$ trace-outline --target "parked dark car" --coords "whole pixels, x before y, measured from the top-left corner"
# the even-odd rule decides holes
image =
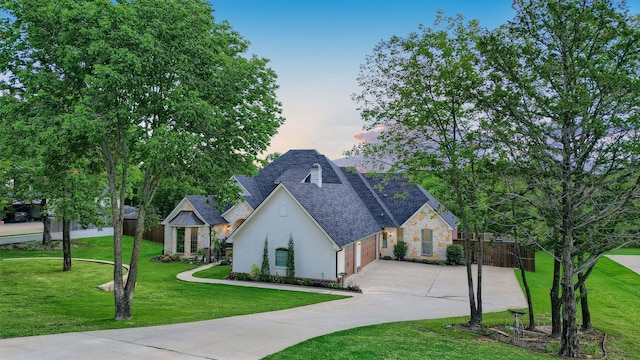
[[[25,212],[15,212],[14,217],[14,221],[17,222],[27,222],[29,219],[29,213]]]

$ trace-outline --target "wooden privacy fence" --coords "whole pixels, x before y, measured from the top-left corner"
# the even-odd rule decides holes
[[[159,243],[164,243],[164,227],[161,223],[157,223],[155,227],[149,229],[143,233],[143,239]],[[137,225],[137,219],[124,219],[123,226],[123,234],[126,235],[134,236]]]
[[[535,251],[524,247],[515,242],[505,242],[483,241],[483,264],[493,266],[518,268],[518,257],[520,257],[526,271],[535,272]],[[472,254],[472,262],[477,264],[478,256],[478,245],[476,240],[471,240]],[[452,242],[464,246],[464,240],[459,239]]]

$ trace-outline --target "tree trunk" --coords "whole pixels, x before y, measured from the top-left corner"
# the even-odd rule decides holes
[[[134,294],[139,266],[140,248],[143,236],[145,226],[146,212],[145,199],[143,199],[138,210],[138,219],[135,232],[129,271],[127,275],[127,281],[124,290],[123,296],[125,297],[123,305],[127,307],[124,310],[130,319],[132,315],[132,301]]]
[[[116,292],[114,286],[115,308],[116,306],[115,320],[131,320],[132,316],[132,297],[127,296],[124,286],[120,286],[122,287]]]
[[[128,165],[127,150],[127,143],[122,133],[116,133],[113,147],[107,140],[101,144],[101,150],[104,157],[108,176],[114,244],[114,292],[115,320],[127,320],[131,319],[131,298],[127,298],[123,278],[122,263],[122,243],[124,211],[124,206],[126,194],[127,170]]]
[[[562,300],[560,297],[560,287],[561,267],[561,263],[558,259],[559,253],[555,252],[556,258],[554,259],[553,280],[552,286],[550,290],[551,311],[552,319],[551,323],[552,325],[552,329],[551,336],[555,338],[559,338],[562,332],[562,320],[561,316]]]
[[[529,318],[529,325],[528,330],[533,331],[535,330],[535,322],[533,305],[532,300],[531,293],[526,277],[526,272],[523,261],[520,256],[520,249],[518,245],[515,251],[518,251],[517,257],[518,261],[518,265],[520,270],[522,282],[525,289],[526,297],[528,306]]]
[[[43,215],[42,219],[43,225],[43,234],[42,243],[45,247],[46,246],[50,245],[52,241],[50,227],[51,229],[51,223],[50,218],[46,210],[46,199],[42,199],[41,202],[41,210]]]
[[[160,177],[153,174],[147,169],[145,173],[144,183],[142,193],[142,198],[138,210],[138,219],[134,237],[131,259],[129,264],[130,268],[127,277],[126,283],[120,292],[118,292],[116,300],[116,320],[127,320],[132,318],[132,301],[136,285],[139,265],[140,248],[145,228],[146,218],[146,211],[156,192],[159,186]],[[122,218],[120,218],[120,236],[122,231]],[[120,258],[123,256],[120,250]],[[120,280],[122,283],[122,276]]]
[[[72,266],[71,255],[71,248],[70,229],[71,221],[69,220],[63,215],[62,221],[63,225],[63,240],[62,238],[63,246],[63,271],[70,271]]]
[[[131,300],[126,298],[123,278],[122,261],[122,245],[123,223],[123,217],[120,216],[121,208],[117,205],[112,205],[117,209],[112,209],[112,211],[114,218],[112,222],[114,234],[114,294],[115,306],[115,320],[131,320]]]
[[[475,300],[475,294],[472,275],[472,265],[473,259],[469,228],[464,210],[461,210],[460,217],[460,222],[461,220],[464,236],[464,246],[466,262],[466,267],[469,303],[470,311],[470,318],[469,325],[473,328],[478,328],[480,325],[480,320],[478,317],[478,313]],[[464,209],[465,202],[460,191],[457,191],[457,202],[459,209]],[[455,189],[459,189],[458,185]]]
[[[465,235],[465,242],[466,264],[467,277],[468,291],[470,311],[470,318],[469,325],[476,328],[480,326],[480,323],[477,314],[477,310],[475,300],[475,295],[472,274],[472,263],[473,259],[472,254],[471,243],[468,232]]]
[[[592,330],[591,317],[588,304],[588,292],[585,281],[587,279],[584,279],[585,275],[582,272],[578,274],[578,278],[580,283],[580,297],[582,320],[582,325],[581,327],[583,331],[588,331]]]
[[[562,256],[562,278],[561,282],[562,290],[562,330],[560,356],[570,358],[577,358],[581,357],[581,349],[578,334],[578,328],[576,320],[576,300],[573,277],[574,275],[574,266],[572,253],[573,247],[573,241],[571,231],[564,235],[564,240]]]
[[[482,307],[482,275],[483,267],[484,245],[484,238],[480,240],[480,235],[477,226],[475,229],[476,237],[478,240],[478,249],[477,272],[477,282],[476,297],[477,301],[476,308],[476,314],[478,326],[482,325],[483,316]]]

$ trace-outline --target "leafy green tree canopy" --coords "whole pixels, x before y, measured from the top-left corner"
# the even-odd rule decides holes
[[[267,60],[256,56],[245,57],[249,44],[225,22],[215,23],[210,3],[202,0],[139,0],[114,2],[107,0],[2,0],[0,9],[9,14],[0,24],[0,71],[5,74],[2,90],[6,97],[15,103],[14,113],[21,115],[19,120],[35,128],[45,128],[53,118],[67,141],[76,144],[74,154],[80,158],[93,151],[99,152],[108,181],[114,234],[114,295],[116,302],[116,319],[131,318],[131,303],[136,281],[139,249],[146,213],[163,177],[184,173],[197,179],[204,191],[217,195],[220,203],[228,203],[239,197],[237,189],[230,185],[229,175],[253,171],[257,155],[264,151],[283,120],[279,103],[276,99],[275,73],[267,66]],[[121,232],[124,204],[129,183],[127,173],[132,165],[142,170],[142,188],[139,207],[139,220],[126,287],[123,283],[121,269]]]
[[[494,106],[490,119],[494,127],[494,134],[504,145],[509,160],[516,165],[531,190],[526,196],[512,193],[514,201],[523,202],[535,210],[522,215],[536,216],[539,222],[547,224],[551,238],[558,241],[537,244],[551,246],[549,252],[562,262],[563,329],[561,355],[568,357],[581,357],[575,318],[574,277],[592,266],[604,252],[637,238],[637,231],[627,226],[638,214],[637,200],[640,194],[640,28],[637,16],[630,15],[624,2],[605,0],[578,1],[572,0],[518,0],[513,3],[517,14],[512,21],[492,32],[483,39],[481,48],[487,62],[487,74],[492,82]],[[514,223],[527,223],[514,218]]]

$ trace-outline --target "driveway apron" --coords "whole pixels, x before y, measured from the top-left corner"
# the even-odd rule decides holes
[[[615,261],[629,269],[640,275],[640,255],[605,255],[610,259]]]
[[[464,267],[449,267],[390,261],[376,261],[356,276],[350,277],[347,281],[360,285],[364,294],[356,294],[351,298],[285,310],[190,323],[151,327],[41,336],[0,340],[0,359],[117,359],[131,356],[138,359],[258,359],[314,337],[342,330],[368,325],[399,321],[454,317],[468,315],[466,275]],[[484,267],[483,306],[486,312],[526,307],[526,303],[512,269],[490,267]],[[199,279],[201,282],[226,283],[220,280],[214,281]],[[191,279],[190,275],[180,277],[186,280]]]

